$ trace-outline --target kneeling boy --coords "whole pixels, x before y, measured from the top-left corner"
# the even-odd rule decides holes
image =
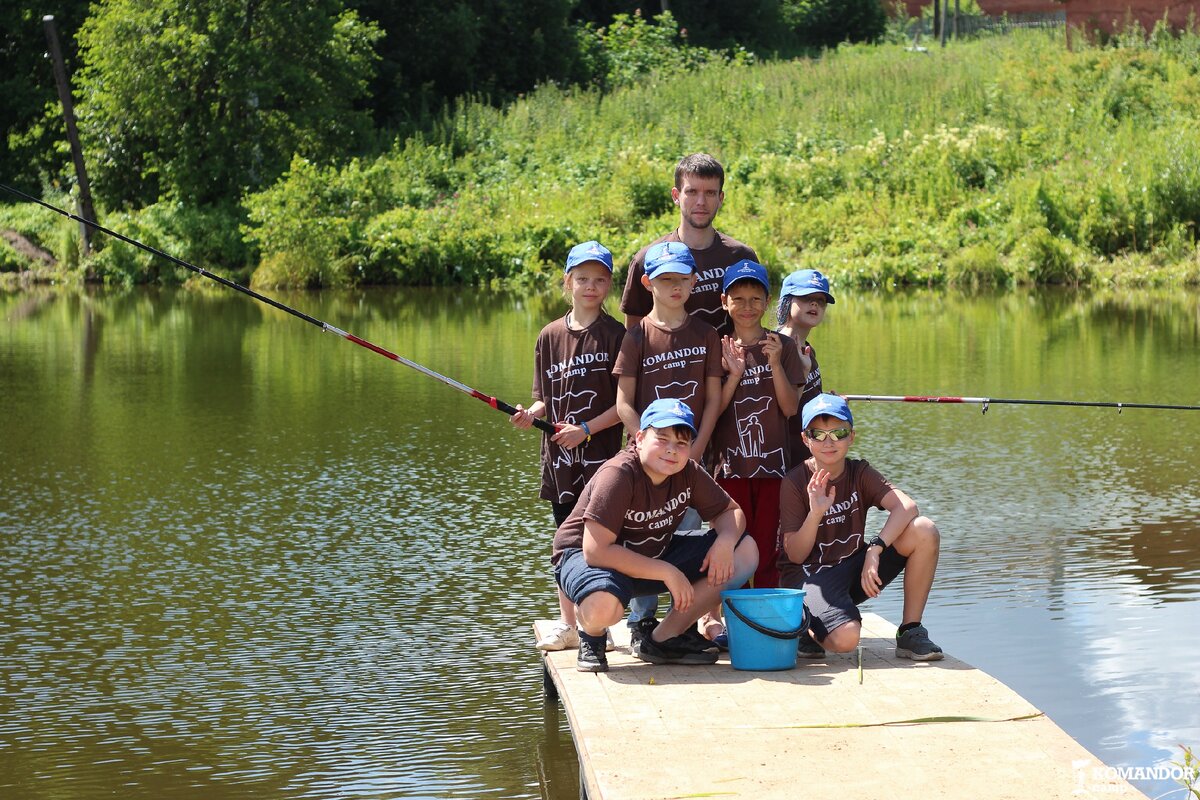
[[[802,439],[812,456],[787,473],[781,486],[780,521],[782,552],[779,559],[780,586],[805,589],[812,639],[801,635],[800,656],[822,658],[825,647],[836,652],[851,652],[859,643],[862,616],[856,607],[868,598],[876,597],[901,571],[905,572],[903,618],[897,633],[896,656],[922,661],[940,660],[943,654],[921,622],[938,561],[940,533],[932,521],[919,515],[916,504],[864,460],[846,458],[854,439],[853,418],[846,400],[835,395],[822,393],[805,404],[802,413]],[[888,511],[888,517],[877,537],[865,541],[866,510],[872,506]]]
[[[586,485],[574,509],[555,534],[552,560],[558,585],[577,607],[580,641],[577,668],[582,671],[607,671],[605,630],[621,620],[630,598],[670,591],[674,607],[634,649],[635,657],[656,664],[712,664],[718,659],[714,648],[694,632],[695,620],[718,603],[721,590],[742,585],[755,571],[759,557],[753,540],[744,534],[745,516],[729,496],[688,454],[696,429],[692,410],[678,399],[657,399],[645,407],[633,445],[604,463]],[[711,526],[709,531],[675,531],[690,506]]]

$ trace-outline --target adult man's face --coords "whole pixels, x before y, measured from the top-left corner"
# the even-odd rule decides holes
[[[680,210],[682,224],[695,229],[704,229],[710,227],[723,202],[723,193],[720,179],[715,177],[703,177],[692,175],[684,175],[681,186],[672,188],[673,200]]]

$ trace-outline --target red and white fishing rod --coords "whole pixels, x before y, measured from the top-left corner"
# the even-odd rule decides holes
[[[107,228],[93,221],[85,219],[4,184],[0,187],[16,195],[155,255],[285,312],[336,335],[422,373],[510,415],[517,413],[517,409],[501,400],[478,391],[460,382],[436,372],[395,353],[234,282],[158,249],[144,244]],[[542,419],[536,419],[532,422],[537,428],[551,434],[557,432],[554,425]]]
[[[850,394],[842,396],[849,401],[931,403],[954,404],[977,404],[982,406],[982,412],[986,413],[991,404],[1101,407],[1116,408],[1119,413],[1127,408],[1170,410],[1200,410],[1200,405],[1186,405],[1080,401],[1058,400],[987,398],[981,397],[859,395]]]

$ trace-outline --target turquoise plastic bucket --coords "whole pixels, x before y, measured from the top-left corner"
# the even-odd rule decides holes
[[[721,595],[726,627],[728,632],[731,664],[736,670],[763,671],[792,669],[796,666],[798,637],[805,627],[803,600],[806,594],[803,590],[777,588],[773,589],[743,589],[723,591]]]

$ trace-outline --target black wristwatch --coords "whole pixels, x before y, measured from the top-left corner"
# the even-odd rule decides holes
[[[877,535],[871,540],[867,543],[867,547],[878,546],[884,550],[889,546],[881,537]]]

